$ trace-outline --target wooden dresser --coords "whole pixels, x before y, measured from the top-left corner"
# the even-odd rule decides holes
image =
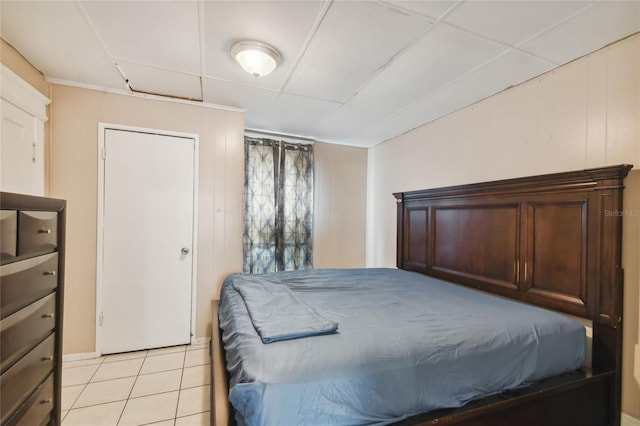
[[[45,425],[60,425],[61,399],[63,294],[64,270],[65,201],[55,199],[0,192],[0,424],[32,426]]]

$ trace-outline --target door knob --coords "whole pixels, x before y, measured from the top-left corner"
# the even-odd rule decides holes
[[[184,255],[185,255],[189,254],[189,250],[190,251],[188,247],[183,247],[181,250],[181,254]]]

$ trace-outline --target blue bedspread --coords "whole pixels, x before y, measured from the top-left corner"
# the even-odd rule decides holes
[[[286,286],[302,301],[326,319],[340,324],[339,331],[334,334],[263,344],[252,323],[244,301],[236,289],[247,277],[239,274],[229,277],[222,287],[219,316],[230,376],[230,400],[237,412],[238,424],[255,425],[338,425],[388,424],[414,414],[439,408],[460,406],[471,399],[519,386],[531,381],[577,369],[584,363],[585,331],[582,325],[557,313],[492,296],[414,273],[391,269],[358,269],[354,270],[310,270],[266,275],[276,285]]]

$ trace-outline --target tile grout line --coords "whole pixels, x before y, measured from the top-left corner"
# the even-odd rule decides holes
[[[142,367],[137,377],[136,375],[136,382],[137,384],[137,379],[141,376],[162,373],[172,371],[181,370],[181,379],[178,390],[178,396],[177,396],[175,413],[174,417],[164,420],[156,421],[149,423],[144,424],[152,424],[165,421],[173,420],[174,424],[175,424],[176,419],[180,393],[179,394],[182,378],[182,373],[183,373],[186,355],[186,346],[180,351],[166,353],[156,354],[155,355],[147,353],[144,360],[142,365],[146,362],[147,358],[157,356],[168,355],[172,355],[182,353],[183,357],[182,363],[182,367],[173,369],[150,372],[145,374],[141,373]],[[133,390],[132,387],[129,398],[127,399],[127,403],[131,399],[141,398],[149,396],[158,395],[166,393],[170,393],[175,392],[175,390],[171,390],[163,392],[154,393],[137,397],[130,397]],[[134,385],[135,388],[135,382]]]
[[[78,401],[78,400],[87,389],[88,385],[93,384],[101,384],[109,381],[113,381],[127,379],[134,376],[129,376],[125,377],[89,383],[87,383],[74,402],[74,406]],[[71,408],[74,409],[80,409],[92,407],[100,405],[112,403],[117,402],[126,401],[130,398],[126,397],[125,398],[102,402],[93,403],[85,406]],[[70,409],[66,411],[72,411]]]
[[[131,395],[140,375],[140,373],[146,361],[148,355],[148,351],[145,351],[145,355],[143,359],[143,361],[140,365],[139,369],[129,393],[119,417],[115,425],[119,425],[125,410],[131,397]]]
[[[176,413],[176,417],[174,422],[174,426],[178,418],[182,418],[204,413],[212,411],[209,405],[209,409],[200,411],[193,413],[187,414],[183,416],[178,417],[177,411]],[[203,364],[191,365],[188,367],[186,365],[186,353],[184,362],[185,366],[183,368],[183,373],[182,377],[184,377],[184,369],[189,368],[199,367],[209,365],[211,364],[207,362]],[[200,384],[184,389],[194,389],[194,388],[210,386],[210,384]],[[178,399],[178,404],[180,400],[180,394],[182,391],[182,378],[181,378],[179,398]],[[208,348],[208,344],[207,347],[198,348],[193,350],[201,350],[199,349],[205,350],[205,355]]]
[[[67,411],[67,414],[65,415],[65,419],[66,417],[73,408],[74,410],[74,405],[75,405],[82,394],[86,389],[91,380],[95,375],[102,365],[104,361],[104,359],[97,364],[92,364],[94,365],[98,365],[98,366],[91,376],[89,378],[86,383],[83,384],[83,387],[81,391],[80,391]],[[63,369],[64,367],[64,361],[63,363]],[[62,421],[64,419],[61,419],[61,423]],[[71,386],[66,386],[69,387]]]
[[[174,426],[176,422],[178,417],[178,411],[180,403],[180,400],[182,388],[182,384],[184,376],[184,371],[186,363],[187,353],[186,346],[185,349],[182,366],[181,376],[179,385],[178,390],[178,397],[177,399],[175,412],[174,419]]]

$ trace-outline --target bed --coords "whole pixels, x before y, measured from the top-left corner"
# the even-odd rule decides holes
[[[233,275],[224,282],[220,302],[213,303],[212,372],[212,423],[285,424],[493,424],[544,424],[619,425],[620,417],[620,382],[622,314],[621,219],[623,180],[631,166],[626,165],[397,194],[397,270],[381,269],[287,272],[261,278]],[[265,313],[296,319],[299,311],[285,312],[298,302],[322,318],[312,337],[290,335],[290,330],[275,335],[277,342],[262,343],[271,330],[262,328]],[[588,320],[593,336],[585,367],[585,328],[563,314]],[[215,391],[227,393],[237,410],[225,403],[216,405]],[[264,295],[271,292],[279,296],[266,304]],[[249,294],[252,286],[266,293]],[[281,321],[276,329],[287,328],[287,321]],[[288,300],[280,307],[276,300]]]

